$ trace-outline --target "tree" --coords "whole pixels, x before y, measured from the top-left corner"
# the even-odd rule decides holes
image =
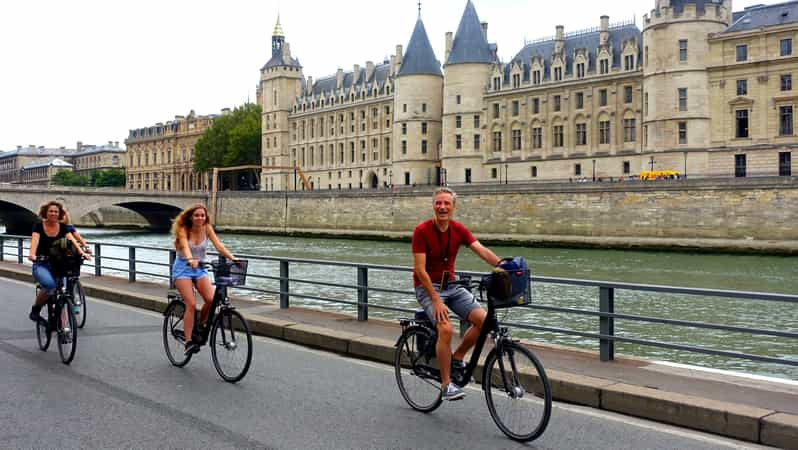
[[[195,144],[194,170],[198,172],[206,172],[215,167],[227,167],[241,165],[261,164],[261,107],[250,102],[234,109],[231,113],[217,117]]]
[[[91,177],[91,185],[97,187],[118,187],[125,186],[125,171],[122,169],[109,169],[103,170],[93,171]]]
[[[66,186],[89,186],[89,178],[86,176],[81,176],[70,170],[62,170],[53,176],[51,180],[54,184]]]

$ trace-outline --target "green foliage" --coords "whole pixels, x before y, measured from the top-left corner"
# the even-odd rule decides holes
[[[62,170],[52,177],[52,181],[54,184],[66,186],[89,186],[89,178],[86,176],[77,175],[76,173],[70,170]]]
[[[234,109],[231,113],[216,118],[213,123],[195,143],[194,170],[198,172],[204,172],[216,167],[226,167],[261,163],[261,107],[250,102]]]

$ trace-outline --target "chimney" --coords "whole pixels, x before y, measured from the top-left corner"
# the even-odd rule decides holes
[[[396,55],[396,61],[395,61],[397,65],[401,65],[403,60],[403,48],[401,44],[400,45],[396,45],[396,52],[395,57]]]
[[[282,55],[284,59],[285,60],[286,60],[290,57],[291,53],[290,52],[290,47],[288,42],[284,42],[282,48]]]
[[[82,141],[77,141],[76,146],[76,148],[79,152],[81,150],[83,146]]]
[[[114,147],[117,148],[119,147],[119,143],[118,141],[114,141]]]
[[[306,85],[306,90],[308,94],[311,94],[313,91],[313,78],[312,76],[308,76],[307,78]]]
[[[444,61],[448,61],[452,48],[453,44],[453,33],[451,32],[446,32],[445,37],[445,56]]]
[[[485,21],[481,22],[481,26],[483,33],[483,35],[487,41],[488,22],[483,22]]]
[[[368,61],[366,62],[366,66],[365,81],[367,82],[371,79],[374,72],[375,65],[372,61]]]
[[[556,25],[555,44],[555,53],[562,53],[564,46],[564,25]]]
[[[353,77],[352,81],[353,85],[356,85],[358,81],[360,73],[360,67],[358,64],[354,64],[353,69]]]
[[[342,89],[343,85],[343,70],[342,68],[338,68],[336,75],[336,88],[338,89]]]
[[[603,14],[600,18],[600,45],[603,46],[607,45],[609,38],[609,16]]]

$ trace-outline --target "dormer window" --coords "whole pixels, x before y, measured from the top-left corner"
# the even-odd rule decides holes
[[[519,88],[520,86],[520,74],[513,74],[512,78],[512,82],[513,88]]]
[[[539,70],[535,70],[533,73],[533,84],[535,85],[539,85],[541,82],[542,77],[541,76],[541,71]]]
[[[626,55],[624,58],[624,70],[629,71],[634,70],[635,66],[634,59],[634,55]]]
[[[557,81],[561,81],[562,79],[562,67],[555,67],[554,70],[554,80]]]
[[[493,80],[493,90],[496,91],[500,90],[501,88],[501,77],[494,77]]]
[[[576,68],[577,78],[583,78],[585,75],[585,64],[583,63],[578,63],[577,65],[576,63]]]
[[[606,58],[604,58],[600,60],[600,74],[605,74],[609,73],[609,60]]]

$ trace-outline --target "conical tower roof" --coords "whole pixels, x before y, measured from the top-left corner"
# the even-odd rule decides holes
[[[281,27],[279,14],[278,13],[277,21],[272,35],[278,37],[285,37],[282,27]]]
[[[399,71],[398,76],[421,74],[429,74],[442,76],[440,64],[435,55],[430,42],[421,18],[419,16],[409,42]]]
[[[478,16],[471,0],[468,0],[459,25],[453,41],[452,49],[446,64],[446,65],[468,63],[492,63],[493,59],[491,55],[491,50],[484,33]]]

